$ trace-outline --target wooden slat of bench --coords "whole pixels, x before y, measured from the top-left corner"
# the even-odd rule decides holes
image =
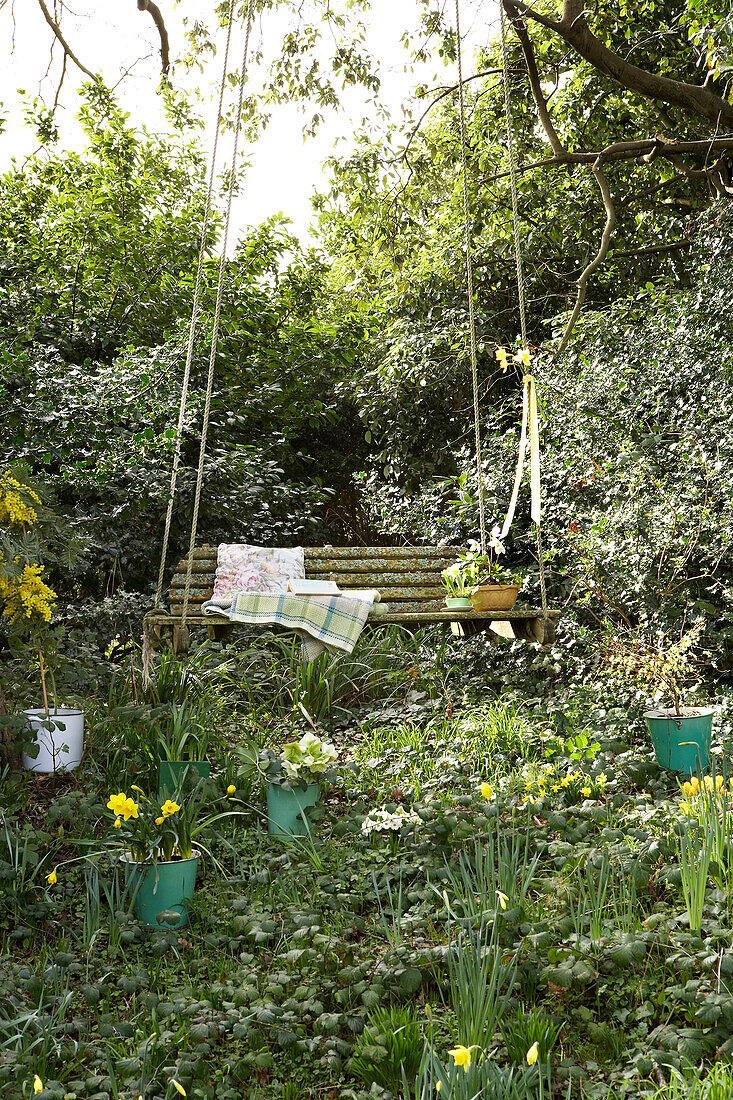
[[[428,586],[442,589],[439,572],[432,573],[423,571],[409,572],[384,572],[378,574],[378,583],[376,583],[377,574],[373,571],[368,573],[350,572],[336,572],[320,575],[325,579],[330,578],[340,585],[355,588],[379,587],[382,585],[395,587],[418,586]],[[192,573],[191,586],[205,587],[208,582],[213,587],[214,570],[208,573],[196,572]],[[175,573],[171,583],[171,591],[185,589],[185,573]],[[371,578],[375,578],[375,583],[367,583]]]
[[[389,599],[432,599],[443,598],[445,594],[441,584],[431,577],[412,574],[406,575],[405,583],[396,575],[385,575],[380,577],[335,575],[334,578],[343,592],[347,593],[351,590],[377,589],[385,601]],[[208,577],[202,575],[192,576],[189,592],[191,596],[212,597],[214,586],[213,574]],[[185,578],[175,576],[169,590],[169,599],[182,601],[185,590]]]
[[[446,566],[446,559],[405,559],[400,561],[376,559],[353,559],[349,561],[338,559],[323,559],[317,562],[305,562],[305,576],[312,577],[326,576],[332,573],[347,573],[357,575],[380,575],[385,573],[402,574],[418,573],[432,577],[438,577]]]
[[[386,604],[402,604],[406,602],[424,602],[442,604],[444,600],[444,593],[439,587],[417,587],[389,588],[381,586],[379,591],[382,598],[382,602]],[[188,602],[190,606],[206,603],[211,597],[211,591],[200,590],[196,592],[189,592]],[[172,607],[183,607],[184,599],[184,588],[178,588],[169,598]],[[350,588],[343,588],[344,595],[348,595]]]
[[[335,560],[357,558],[383,558],[388,561],[400,561],[406,558],[454,558],[461,550],[457,547],[304,547],[304,556],[306,561],[320,561],[326,557]],[[218,547],[204,546],[194,549],[194,561],[216,561],[218,556]],[[185,569],[186,558],[181,558],[183,564]]]
[[[304,547],[305,562],[329,559],[337,560],[357,558],[362,559],[381,559],[387,561],[411,560],[417,557],[432,558],[452,557],[459,551],[449,548],[426,546],[376,547],[355,546],[351,547],[340,547],[327,546],[323,547]]]
[[[402,609],[380,614],[371,612],[368,620],[370,624],[405,622],[428,625],[432,623],[441,623],[459,621],[512,622],[516,621],[543,620],[542,609],[519,607],[514,606],[513,610],[489,613],[463,609]],[[225,624],[231,622],[226,615],[203,615],[197,612],[193,612],[186,617],[189,624]],[[159,611],[150,611],[145,617],[150,621],[164,625],[180,623],[180,615]],[[559,610],[550,610],[547,617],[554,621],[560,616]]]
[[[415,572],[427,573],[438,576],[446,564],[453,560],[453,554],[442,558],[431,558],[421,557],[399,559],[383,558],[360,558],[355,556],[350,559],[338,558],[325,558],[314,560],[305,559],[305,575],[321,575],[333,572],[367,573],[384,572],[406,573]],[[204,559],[195,559],[192,566],[192,574],[202,574],[215,573],[217,561],[215,557]],[[185,559],[176,564],[174,575],[185,577],[187,571]]]

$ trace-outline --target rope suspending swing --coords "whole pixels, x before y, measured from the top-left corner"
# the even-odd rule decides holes
[[[160,609],[180,461],[183,431],[198,317],[207,237],[210,223],[220,127],[223,120],[223,103],[227,79],[235,0],[230,0],[227,21],[227,30],[208,183],[184,371],[160,564],[154,608]],[[203,487],[204,465],[210,415],[215,363],[218,349],[218,340],[225,271],[225,263],[235,183],[239,141],[240,137],[244,86],[246,77],[250,35],[253,16],[253,0],[250,0],[247,11],[245,37],[241,64],[236,122],[224,228],[219,259],[216,297],[205,401],[200,441],[196,483],[189,544],[189,565],[187,569],[182,617],[182,627],[186,626],[190,596],[191,578],[200,503]]]
[[[460,22],[460,0],[455,0],[456,48],[458,75],[459,109],[466,275],[475,438],[475,443],[481,549],[486,554],[485,498],[479,411],[476,322],[475,318],[470,209],[468,190],[467,144]],[[513,489],[506,515],[499,537],[504,538],[509,530],[513,519],[523,472],[526,443],[530,444],[530,473],[531,517],[535,525],[543,621],[547,623],[549,616],[546,589],[544,556],[541,527],[541,494],[538,417],[535,378],[523,371],[523,406],[518,458]],[[511,114],[506,21],[503,4],[500,0],[502,74],[505,122],[511,194],[513,243],[522,348],[527,349],[526,301],[519,224],[516,162]]]

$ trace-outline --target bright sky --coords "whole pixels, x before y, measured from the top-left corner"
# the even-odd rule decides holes
[[[233,218],[233,234],[282,210],[301,239],[308,236],[311,194],[328,183],[322,160],[334,151],[347,153],[354,127],[365,114],[377,117],[364,89],[348,89],[342,111],[326,119],[316,139],[302,139],[303,115],[295,104],[278,107],[256,150],[246,149],[252,160],[245,190],[238,199]],[[134,0],[100,3],[96,0],[74,0],[73,12],[63,12],[62,27],[71,48],[90,71],[101,69],[109,84],[121,80],[116,94],[131,117],[155,132],[166,128],[156,93],[159,60],[157,32],[149,15],[138,11]],[[57,43],[49,71],[52,36],[37,0],[0,0],[0,41],[14,44],[13,52],[1,59],[0,96],[8,126],[0,136],[0,171],[33,152],[37,144],[32,131],[24,125],[17,92],[22,87],[30,101],[40,94],[47,104],[53,101],[63,53]],[[418,0],[373,0],[368,18],[368,47],[380,61],[381,99],[397,122],[416,82],[421,81],[430,86],[455,83],[456,72],[437,58],[415,72],[405,71],[408,57],[399,40],[406,27],[416,31],[423,7]],[[461,0],[465,73],[471,72],[472,51],[491,35],[490,25],[497,19],[495,0]],[[221,53],[200,73],[174,69],[173,83],[187,91],[198,84],[207,97],[201,109],[209,124],[202,138],[209,150],[215,106],[212,101],[221,66]],[[79,147],[84,139],[74,121],[75,103],[73,91],[85,77],[69,62],[59,115],[63,147]],[[170,33],[173,60],[182,52],[182,19],[201,19],[201,0],[158,0]],[[255,28],[253,42],[261,47],[267,60],[274,55],[288,24],[284,13],[270,11]],[[241,53],[241,28],[232,45],[235,59]],[[224,135],[223,146],[227,160],[232,135]],[[250,76],[255,83],[260,76],[255,70]],[[45,0],[52,11],[53,0]]]

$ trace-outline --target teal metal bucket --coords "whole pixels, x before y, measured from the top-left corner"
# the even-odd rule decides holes
[[[133,898],[133,911],[138,920],[149,928],[164,930],[180,928],[188,924],[188,905],[193,897],[200,854],[196,851],[189,859],[140,864],[133,861],[131,854],[125,858],[125,877]],[[172,911],[178,914],[178,921],[158,922],[158,915],[165,911]]]
[[[697,772],[703,772],[708,768],[710,750],[713,708],[699,708],[693,714],[678,716],[659,711],[645,712],[645,717],[651,737],[657,762],[663,768],[687,776]]]
[[[211,766],[208,761],[197,761],[179,760],[177,761],[160,761],[158,768],[158,793],[161,798],[170,798],[180,787],[189,774],[194,782],[199,778],[209,779]]]
[[[301,788],[289,789],[277,784],[268,782],[267,789],[268,830],[271,835],[284,839],[295,836],[309,836],[311,831],[307,816],[301,812],[308,807],[316,806],[320,795],[320,784],[310,783],[305,790]]]

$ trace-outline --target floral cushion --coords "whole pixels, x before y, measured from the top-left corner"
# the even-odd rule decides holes
[[[302,547],[288,548],[264,548],[246,544],[220,544],[218,548],[218,559],[213,599],[228,599],[238,592],[267,593],[276,594],[286,592],[288,578],[303,578],[305,574],[304,565],[304,552]]]

